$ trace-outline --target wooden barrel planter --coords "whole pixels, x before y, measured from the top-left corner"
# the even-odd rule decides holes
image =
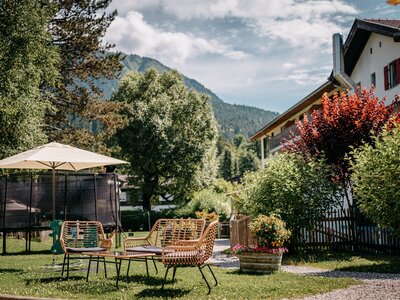
[[[277,254],[263,253],[242,253],[236,256],[239,258],[240,266],[240,271],[247,273],[269,273],[280,270],[282,258],[282,253]]]

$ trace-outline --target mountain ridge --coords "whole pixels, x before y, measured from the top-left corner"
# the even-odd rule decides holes
[[[279,114],[275,112],[264,110],[260,108],[239,104],[234,104],[226,103],[213,92],[195,79],[190,78],[181,73],[183,77],[186,86],[201,93],[209,95],[214,112],[215,117],[218,123],[220,132],[227,140],[231,141],[236,134],[242,134],[247,137],[251,135],[278,116]],[[110,99],[112,94],[118,87],[119,80],[130,71],[136,71],[142,73],[150,68],[154,68],[162,73],[173,69],[152,58],[148,57],[142,57],[135,54],[125,54],[125,58],[121,61],[124,67],[122,71],[119,79],[108,80],[101,84],[101,88],[104,92],[105,98]]]

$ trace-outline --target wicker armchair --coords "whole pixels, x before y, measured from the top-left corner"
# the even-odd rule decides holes
[[[112,239],[115,233],[115,230],[107,239],[104,233],[103,227],[101,223],[97,221],[66,221],[62,223],[60,242],[64,253],[64,257],[61,277],[64,275],[64,267],[67,260],[67,280],[69,276],[69,267],[70,255],[80,255],[86,252],[108,251],[112,246]]]
[[[199,240],[185,241],[178,241],[173,245],[164,247],[162,253],[162,263],[167,267],[162,288],[163,289],[166,281],[169,269],[173,267],[173,274],[172,281],[175,279],[176,269],[183,266],[193,266],[198,268],[208,288],[208,295],[211,291],[211,288],[202,270],[203,268],[207,266],[211,273],[215,281],[215,285],[219,284],[209,264],[205,264],[207,260],[211,257],[217,232],[218,220],[210,224],[206,229],[204,233]]]
[[[141,238],[128,238],[124,240],[124,247],[125,251],[150,252],[161,256],[163,247],[171,245],[178,241],[185,240],[196,240],[200,238],[204,230],[205,222],[203,219],[159,219],[153,226],[147,237]]]

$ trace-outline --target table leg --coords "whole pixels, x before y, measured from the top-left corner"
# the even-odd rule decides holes
[[[106,263],[106,259],[107,258],[103,257],[104,269],[105,274],[105,278],[107,278],[107,272]]]
[[[130,258],[128,262],[127,272],[127,276],[128,278],[129,274],[131,259]]]
[[[92,258],[91,254],[89,257],[88,270],[87,271],[86,282],[88,282],[90,270]]]
[[[117,258],[116,260],[115,258],[116,262],[117,272],[117,276],[116,285],[117,289],[119,289],[118,284],[120,275],[120,271],[122,263],[122,259],[119,260],[119,263],[118,262]]]

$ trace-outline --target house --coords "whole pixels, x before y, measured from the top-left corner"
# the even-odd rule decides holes
[[[339,91],[346,90],[354,91],[357,86],[370,88],[372,83],[375,87],[375,95],[380,98],[387,97],[387,101],[392,101],[396,95],[400,95],[400,19],[392,20],[368,19],[355,19],[344,45],[340,34],[333,34],[333,70],[327,81],[271,122],[267,124],[250,138],[252,141],[261,140],[261,147],[262,167],[268,156],[278,151],[282,148],[281,142],[283,138],[288,138],[291,131],[296,132],[296,122],[301,121],[304,115],[320,108],[322,96],[325,92],[330,96]]]

